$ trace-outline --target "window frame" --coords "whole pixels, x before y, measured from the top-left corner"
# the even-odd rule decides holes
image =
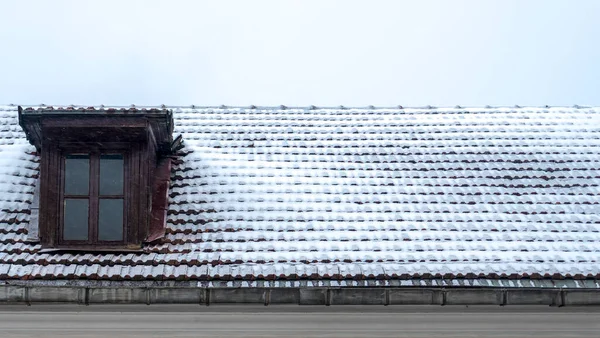
[[[106,250],[128,251],[141,249],[149,229],[152,195],[151,189],[153,166],[148,164],[155,163],[154,149],[146,143],[139,142],[76,142],[58,141],[60,142],[46,142],[42,148],[41,165],[40,209],[44,209],[40,214],[40,235],[42,246],[48,248],[89,251]],[[66,155],[77,153],[95,153],[122,153],[127,160],[124,163],[124,208],[123,241],[118,242],[114,241],[63,241],[64,212],[63,207],[64,189],[64,162]]]
[[[129,184],[128,170],[129,166],[129,147],[124,146],[100,147],[92,145],[84,145],[80,144],[77,147],[67,146],[60,147],[61,152],[60,157],[60,179],[59,202],[59,214],[58,235],[57,242],[59,246],[122,246],[128,243],[128,213],[130,201],[128,199],[130,189]],[[123,205],[122,239],[118,241],[104,241],[99,239],[100,200],[103,199],[123,199]],[[88,240],[66,240],[64,231],[65,223],[65,201],[67,198],[72,199],[88,199]],[[89,155],[89,177],[88,181],[89,187],[87,195],[69,195],[65,194],[66,174],[66,158],[71,155]],[[122,155],[123,159],[123,190],[121,195],[100,195],[100,160],[103,155],[117,155]]]

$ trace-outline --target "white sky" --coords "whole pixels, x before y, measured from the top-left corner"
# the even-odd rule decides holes
[[[307,0],[239,1],[134,1],[130,0],[98,1],[0,0],[0,103],[37,104],[191,105],[261,105],[374,106],[534,105],[600,105],[600,0],[530,0],[348,1]]]

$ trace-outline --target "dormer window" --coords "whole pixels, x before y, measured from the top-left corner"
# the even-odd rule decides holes
[[[42,246],[47,248],[92,250],[117,249],[138,250],[144,241],[151,241],[163,236],[166,219],[168,180],[169,182],[173,124],[171,111],[158,109],[146,110],[94,110],[24,109],[19,108],[19,120],[30,142],[35,145],[41,157],[39,234]]]

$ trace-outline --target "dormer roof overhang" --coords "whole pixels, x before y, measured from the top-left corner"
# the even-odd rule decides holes
[[[25,132],[28,141],[39,150],[45,141],[83,142],[130,142],[137,141],[155,143],[158,153],[170,153],[173,140],[173,115],[171,110],[155,108],[148,109],[128,108],[76,108],[68,107],[64,108],[46,107],[24,108],[19,105],[18,110],[19,123]]]

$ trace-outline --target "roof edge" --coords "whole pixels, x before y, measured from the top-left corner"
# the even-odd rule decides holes
[[[476,110],[499,109],[581,109],[600,108],[600,106],[586,105],[570,105],[572,106],[560,105],[553,106],[547,105],[500,105],[494,106],[490,105],[480,106],[459,105],[451,106],[435,106],[431,105],[417,106],[405,106],[401,105],[391,106],[377,106],[373,105],[361,106],[346,106],[342,105],[334,106],[319,106],[315,105],[297,106],[291,106],[281,105],[277,106],[235,105],[150,105],[54,105],[37,104],[31,105],[22,104],[18,105],[14,104],[8,104],[3,106],[18,107],[23,107],[24,110],[60,111],[115,110],[126,111],[149,110],[188,109],[253,109],[276,110],[298,109],[303,110],[319,110],[323,109],[332,110],[399,110],[406,109],[429,110]]]
[[[515,289],[532,288],[557,289],[571,288],[586,289],[600,289],[600,281],[593,279],[540,279],[476,278],[472,279],[460,278],[444,278],[392,279],[382,279],[371,278],[358,280],[353,279],[343,280],[314,280],[310,279],[274,280],[261,279],[247,280],[161,280],[101,280],[79,279],[54,279],[50,280],[36,279],[26,280],[12,279],[0,280],[0,285],[26,286],[83,287],[91,288],[98,287],[183,288],[255,288],[259,287],[284,288],[373,287],[430,288],[511,288]]]

